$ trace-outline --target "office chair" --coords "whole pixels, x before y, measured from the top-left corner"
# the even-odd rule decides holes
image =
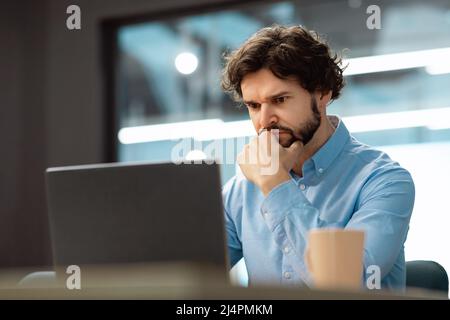
[[[37,271],[39,272],[34,272],[27,275],[19,281],[18,286],[25,288],[52,288],[58,286],[56,275],[54,271]]]
[[[410,261],[406,262],[406,287],[414,287],[426,289],[431,290],[444,291],[448,296],[448,288],[449,284],[448,277],[446,271],[439,263],[433,261],[418,260],[414,261]]]

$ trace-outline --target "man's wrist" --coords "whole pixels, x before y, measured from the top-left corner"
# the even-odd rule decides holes
[[[261,191],[263,192],[264,196],[267,196],[270,192],[273,189],[284,182],[289,181],[290,179],[289,173],[285,171],[280,171],[280,172],[274,175],[267,176],[264,180],[260,185]]]

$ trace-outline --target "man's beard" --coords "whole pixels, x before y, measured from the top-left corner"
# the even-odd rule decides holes
[[[305,145],[310,142],[316,132],[320,126],[321,122],[321,116],[317,106],[317,102],[315,98],[311,94],[311,108],[313,116],[312,119],[308,120],[298,132],[294,132],[292,129],[276,124],[270,127],[269,130],[274,129],[278,129],[289,133],[291,137],[288,141],[284,142],[279,141],[281,145],[286,148],[290,147],[295,141],[301,141]]]

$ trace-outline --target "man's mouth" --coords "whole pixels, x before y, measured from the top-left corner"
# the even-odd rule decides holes
[[[298,140],[299,141],[303,141],[301,137],[297,135],[290,129],[285,128],[281,128],[277,126],[270,128],[261,128],[258,133],[259,136],[263,131],[267,130],[271,131],[272,130],[278,130],[278,133],[281,138],[282,135],[285,139],[287,134],[288,135],[292,137],[289,139],[291,143]]]
[[[292,131],[290,130],[284,129],[280,129],[276,127],[274,128],[261,128],[258,132],[258,134],[261,134],[262,132],[268,130],[266,131],[278,130],[278,133],[281,134],[289,134],[293,135]]]
[[[294,141],[299,140],[301,141],[302,140],[301,137],[297,136],[293,131],[289,130],[290,131],[286,130],[280,130],[279,133],[280,137],[282,135],[288,135],[292,137],[290,138]]]

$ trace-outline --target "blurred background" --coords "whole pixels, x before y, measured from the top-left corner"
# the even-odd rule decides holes
[[[246,111],[220,90],[220,77],[224,53],[233,50],[260,28],[274,24],[301,24],[322,34],[334,50],[342,54],[348,67],[345,73],[346,86],[341,97],[329,106],[328,113],[340,115],[354,136],[361,141],[383,150],[412,173],[416,186],[416,201],[405,249],[407,260],[434,259],[450,271],[450,255],[446,246],[450,241],[450,204],[447,199],[450,188],[450,2],[443,0],[418,1],[412,0],[371,1],[361,0],[319,0],[267,1],[197,0],[133,1],[115,0],[67,1],[63,0],[19,1],[1,0],[0,5],[0,131],[2,139],[0,207],[0,267],[43,266],[52,264],[46,217],[44,170],[49,166],[117,161],[170,161],[172,148],[182,139],[191,138],[194,143],[191,159],[209,156],[205,149],[213,143],[219,143],[224,155],[237,153],[235,140],[247,138],[254,134]],[[66,9],[71,3],[81,7],[81,30],[68,30]],[[381,29],[368,29],[366,22],[371,14],[365,11],[371,4],[380,7]],[[234,163],[221,164],[222,183],[226,182],[236,171]],[[241,262],[237,269],[239,281],[245,285],[245,265]]]

